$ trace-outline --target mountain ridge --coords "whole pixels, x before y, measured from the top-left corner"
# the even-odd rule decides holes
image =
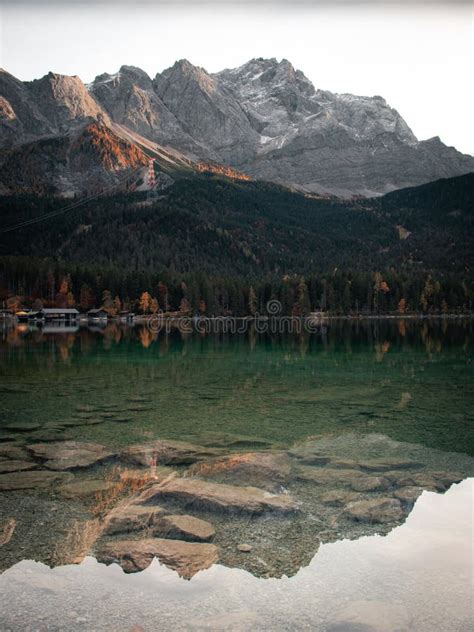
[[[380,195],[392,190],[474,171],[474,158],[445,145],[437,137],[419,142],[401,115],[380,96],[365,97],[316,89],[309,79],[287,60],[255,58],[235,69],[226,69],[213,74],[182,59],[152,78],[140,68],[124,65],[115,74],[101,73],[86,87],[79,78],[49,73],[42,78],[31,82],[21,82],[5,71],[0,72],[0,141],[4,147],[39,139],[48,135],[66,134],[68,130],[95,120],[111,128],[114,124],[162,147],[182,154],[189,163],[214,163],[228,166],[255,179],[276,182],[305,192],[343,197]]]

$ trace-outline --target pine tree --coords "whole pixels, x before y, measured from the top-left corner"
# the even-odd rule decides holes
[[[249,289],[248,301],[248,305],[249,313],[253,316],[256,314],[257,310],[257,297],[254,289],[253,286],[250,286]]]
[[[114,310],[114,306],[111,292],[108,290],[104,290],[102,294],[102,309],[103,309],[107,312],[113,314]]]
[[[308,292],[308,288],[304,278],[301,277],[298,287],[298,300],[299,310],[302,315],[308,314],[311,310]]]

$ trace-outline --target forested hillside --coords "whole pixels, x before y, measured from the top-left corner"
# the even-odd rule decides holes
[[[192,311],[205,307],[206,313],[244,314],[263,307],[271,297],[281,298],[287,313],[323,308],[335,312],[470,309],[472,298],[474,175],[470,174],[388,194],[381,198],[349,202],[308,197],[273,184],[232,180],[209,175],[180,180],[153,199],[143,194],[123,194],[94,201],[53,218],[0,235],[1,298],[22,297],[22,301],[68,301],[84,308],[102,303],[104,290],[117,302],[134,307],[145,290],[155,300],[150,308],[178,308],[183,300]],[[1,221],[3,227],[65,207],[68,203],[56,198],[20,196],[0,199]]]

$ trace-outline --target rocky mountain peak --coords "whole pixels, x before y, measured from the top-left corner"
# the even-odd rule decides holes
[[[109,101],[119,95],[123,99],[129,94],[130,90],[138,89],[146,91],[153,91],[153,82],[146,72],[137,67],[123,65],[118,72],[113,74],[105,73],[98,76],[93,81],[88,87],[90,92],[102,105],[104,100],[106,109]]]
[[[216,83],[212,76],[208,74],[206,70],[201,67],[195,66],[185,59],[178,61],[171,67],[156,75],[154,83],[157,92],[160,96],[166,92],[171,86],[182,88],[190,84],[196,85],[204,92],[210,94],[216,91]]]
[[[261,58],[255,58],[237,68],[223,70],[215,75],[219,80],[243,95],[280,89],[296,90],[306,95],[314,94],[315,90],[312,84],[301,71],[295,69],[288,60],[283,59],[279,62],[276,58],[265,59]]]
[[[152,89],[153,85],[152,80],[147,73],[138,67],[132,66],[123,65],[120,69],[118,75],[120,80],[132,82],[137,85],[143,89]]]
[[[24,83],[45,117],[49,120],[54,127],[61,129],[74,123],[81,123],[91,119],[96,119],[100,116],[106,116],[102,109],[91,96],[86,87],[78,76],[68,76],[50,72],[40,79]]]
[[[204,69],[193,65],[186,60],[180,60],[157,76],[154,81],[155,92],[169,111],[173,113],[183,132],[193,138],[205,150],[201,158],[217,160],[227,163],[231,156],[240,158],[250,155],[249,146],[258,142],[258,138],[239,102],[219,81],[217,77],[211,75]],[[220,155],[215,153],[215,147],[220,147]]]

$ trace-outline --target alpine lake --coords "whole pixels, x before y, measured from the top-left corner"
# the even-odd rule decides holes
[[[467,632],[473,628],[472,610],[474,441],[473,436],[474,321],[466,318],[329,320],[312,333],[260,333],[252,326],[245,333],[154,332],[143,326],[47,328],[0,325],[0,630],[104,630],[137,632],[155,630],[267,630]]]

